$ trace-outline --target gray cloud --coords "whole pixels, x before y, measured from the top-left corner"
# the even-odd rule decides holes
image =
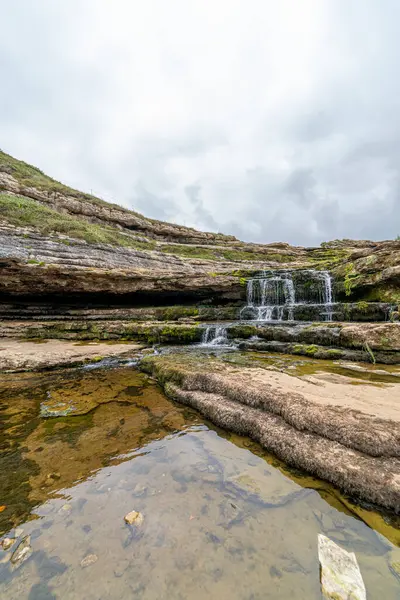
[[[143,3],[117,0],[111,5],[105,0],[71,0],[67,3],[55,3],[51,0],[17,0],[2,7],[2,35],[0,39],[0,70],[3,92],[0,96],[1,149],[36,165],[66,183],[140,211],[151,217],[233,234],[245,240],[268,242],[279,240],[308,245],[339,237],[387,239],[400,234],[400,158],[399,61],[400,5],[397,0],[325,0],[284,0],[278,3],[271,0],[222,0],[212,8],[199,0]]]

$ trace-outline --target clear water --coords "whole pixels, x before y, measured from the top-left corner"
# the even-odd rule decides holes
[[[99,600],[127,598],[156,599],[207,599],[211,598],[320,600],[317,534],[323,532],[346,549],[355,551],[370,599],[393,600],[400,598],[400,583],[388,568],[393,551],[399,552],[400,534],[396,518],[358,507],[326,483],[290,470],[248,439],[229,434],[210,425],[200,415],[168,400],[147,377],[130,368],[116,368],[33,375],[9,375],[0,377],[0,507],[0,535],[31,537],[32,555],[16,569],[8,559],[11,552],[0,552],[0,598],[15,599],[72,599]],[[42,406],[56,406],[61,396],[74,406],[74,416],[40,418]],[[124,523],[124,516],[133,509],[145,516],[141,528],[133,529]],[[91,555],[88,567],[80,564]]]

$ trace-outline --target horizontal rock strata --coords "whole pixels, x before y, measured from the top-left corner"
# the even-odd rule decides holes
[[[400,364],[400,323],[343,323],[282,325],[278,324],[232,324],[226,323],[227,340],[243,349],[247,349],[303,355],[315,358],[336,360],[341,359],[356,361],[376,362],[386,364]],[[21,321],[7,320],[0,323],[0,338],[55,339],[80,340],[136,340],[151,344],[188,344],[201,342],[207,325],[192,321],[183,321],[144,322],[129,320],[81,320],[61,321]]]
[[[256,272],[268,269],[328,269],[334,276],[335,293],[338,300],[367,300],[400,304],[400,241],[373,241],[335,240],[317,248],[294,247],[286,243],[257,244],[241,242],[233,236],[199,231],[188,227],[149,219],[138,213],[70,188],[48,177],[38,169],[0,151],[0,266],[2,273],[0,280],[0,293],[9,297],[38,296],[45,298],[55,294],[108,294],[116,296],[127,294],[184,294],[203,297],[245,298],[244,280]],[[305,315],[305,320],[314,317]],[[339,314],[338,319],[346,317]]]

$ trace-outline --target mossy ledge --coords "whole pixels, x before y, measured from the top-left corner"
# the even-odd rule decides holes
[[[287,324],[232,324],[226,323],[227,337],[241,348],[246,349],[286,353],[324,359],[341,359],[389,364],[400,364],[400,323],[326,323],[300,324],[294,327]],[[207,323],[191,322],[161,321],[146,322],[117,320],[81,321],[25,321],[21,322],[7,321],[0,323],[0,337],[33,339],[100,340],[133,340],[151,344],[191,344],[200,342]]]

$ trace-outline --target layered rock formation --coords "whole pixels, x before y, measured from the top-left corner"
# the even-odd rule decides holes
[[[337,299],[362,299],[394,303],[400,303],[400,242],[393,241],[379,242],[345,240],[328,243],[319,248],[293,247],[285,243],[261,244],[242,243],[232,236],[195,231],[190,228],[148,219],[137,213],[69,188],[51,179],[35,168],[0,152],[0,294],[7,299],[33,299],[78,302],[84,305],[125,301],[129,306],[140,303],[157,305],[160,301],[174,303],[178,297],[192,302],[207,301],[215,304],[245,299],[245,279],[259,270],[283,268],[298,269],[302,268],[327,269],[334,275]]]
[[[294,247],[281,242],[262,245],[242,242],[231,236],[202,232],[190,228],[148,219],[137,213],[64,186],[29,165],[0,152],[0,338],[82,340],[139,341],[146,344],[191,344],[203,341],[226,344],[245,350],[273,351],[318,358],[400,364],[400,241],[334,241],[317,248]],[[142,367],[155,376],[173,398],[198,409],[217,424],[252,437],[287,462],[326,479],[349,493],[396,511],[400,510],[399,467],[399,419],[371,409],[356,412],[351,404],[357,401],[357,386],[347,386],[347,406],[336,395],[328,405],[313,383],[296,392],[293,382],[250,367],[229,367],[212,357],[185,359],[182,352],[146,359]],[[17,357],[20,342],[14,343],[16,356],[3,354],[0,368],[13,369],[31,368]],[[380,406],[391,403],[391,391],[380,392],[371,396]],[[296,302],[293,287],[297,286],[306,302]],[[256,302],[251,281],[258,278],[258,298]],[[10,353],[11,344],[4,344],[0,349]],[[317,286],[325,280],[325,293]],[[270,307],[268,297],[276,298]],[[309,323],[324,320],[328,323]]]

